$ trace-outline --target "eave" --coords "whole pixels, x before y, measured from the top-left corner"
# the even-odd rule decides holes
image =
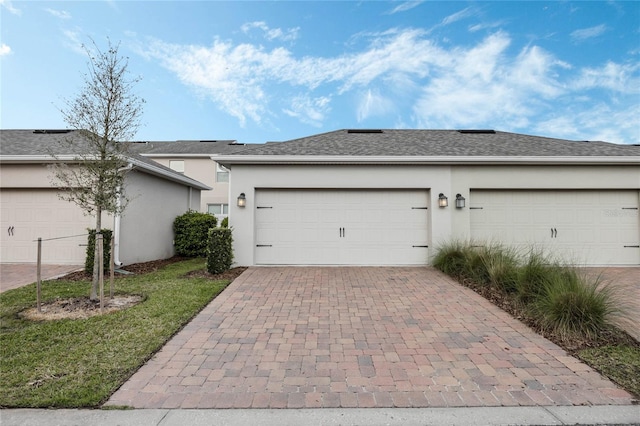
[[[256,165],[309,165],[313,164],[340,165],[485,165],[598,165],[640,165],[640,156],[319,156],[307,155],[303,156],[297,155],[259,155],[255,156],[245,155],[240,156],[212,155],[211,159],[226,166],[235,164]]]

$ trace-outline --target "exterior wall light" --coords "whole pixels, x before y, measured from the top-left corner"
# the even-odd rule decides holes
[[[456,208],[464,208],[465,206],[465,199],[460,193],[456,194]]]
[[[241,193],[237,198],[237,206],[243,208],[246,206],[246,197],[245,193]]]
[[[438,197],[438,203],[439,207],[447,207],[448,205],[448,198],[442,193],[440,193]]]

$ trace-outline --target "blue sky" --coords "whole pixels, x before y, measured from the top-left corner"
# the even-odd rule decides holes
[[[109,39],[120,44],[120,53],[128,58],[131,75],[143,77],[135,92],[147,101],[137,140],[230,139],[251,143],[286,140],[343,128],[491,129],[578,140],[602,140],[619,143],[640,143],[640,1],[467,2],[303,1],[292,2],[206,1],[0,1],[0,128],[65,128],[58,108],[80,91],[87,58],[80,46],[93,40],[103,48]]]

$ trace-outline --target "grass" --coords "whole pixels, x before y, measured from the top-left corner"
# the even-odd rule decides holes
[[[603,283],[600,277],[593,277],[583,274],[576,268],[567,266],[547,257],[541,252],[533,250],[524,256],[510,248],[494,244],[467,243],[456,241],[441,246],[434,259],[434,266],[480,294],[526,323],[544,336],[578,357],[635,395],[640,397],[640,343],[616,326],[626,318],[626,306],[612,283]]]
[[[624,385],[626,389],[637,396],[640,396],[640,349],[627,346],[612,346],[608,345],[598,348],[588,349],[581,351],[577,354],[579,358],[616,382]]]
[[[80,320],[31,321],[20,318],[19,312],[35,305],[35,284],[0,294],[0,407],[98,407],[197,313],[225,288],[229,281],[213,281],[203,277],[187,278],[185,273],[205,268],[202,258],[172,264],[156,272],[117,280],[117,294],[136,294],[144,296],[143,302],[126,310]],[[43,285],[43,301],[64,298],[86,296],[90,284],[86,281],[49,281]]]

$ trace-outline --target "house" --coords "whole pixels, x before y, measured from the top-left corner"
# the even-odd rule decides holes
[[[536,248],[575,264],[592,265],[640,265],[640,227],[638,214],[640,191],[640,146],[564,140],[489,130],[435,130],[347,129],[276,143],[269,143],[232,154],[213,156],[215,160],[231,170],[230,195],[239,202],[230,204],[230,224],[234,229],[234,255],[238,265],[421,265],[428,264],[439,246],[454,239],[475,241],[478,245],[499,242],[525,250]]]
[[[53,187],[50,170],[46,167],[56,161],[72,161],[77,155],[61,142],[70,140],[82,145],[82,132],[73,130],[0,130],[0,253],[0,262],[9,263],[35,262],[37,258],[37,238],[43,238],[42,260],[46,264],[84,264],[88,229],[95,227],[95,219],[84,215],[81,209],[73,203],[61,200],[58,196],[59,190]],[[198,209],[200,205],[200,192],[212,189],[206,185],[142,156],[132,154],[127,157],[128,167],[125,183],[125,192],[130,201],[123,213],[113,218],[105,214],[102,221],[103,227],[114,230],[115,242],[114,253],[117,264],[128,264],[172,257],[174,253],[173,242],[173,220],[190,209]]]
[[[212,160],[212,155],[223,154],[232,154],[246,149],[247,145],[239,143],[234,140],[203,140],[199,141],[182,140],[173,142],[135,142],[130,144],[132,150],[143,156],[203,183],[212,189],[202,191],[199,211],[214,214],[219,221],[228,216],[229,178],[229,170]]]

